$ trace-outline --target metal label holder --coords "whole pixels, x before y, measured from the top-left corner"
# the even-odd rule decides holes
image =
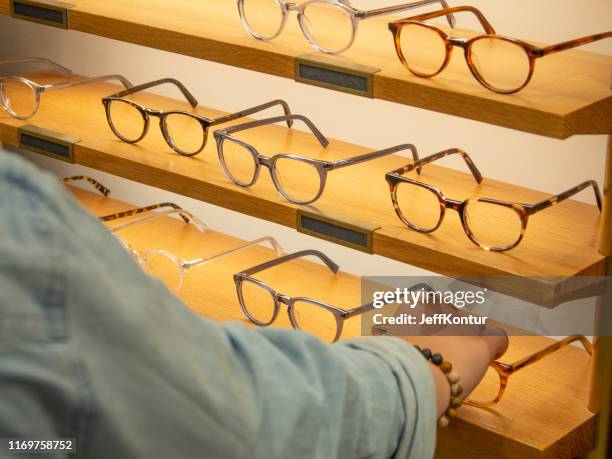
[[[373,75],[381,70],[379,68],[371,67],[338,60],[322,56],[305,55],[296,56],[294,65],[295,81],[320,87],[349,93],[366,97],[373,98]]]
[[[363,222],[328,212],[316,212],[309,210],[297,209],[297,223],[296,227],[299,232],[371,254],[374,254],[373,241],[373,232],[380,228],[379,225]]]
[[[23,149],[31,151],[56,159],[71,163],[75,163],[74,156],[74,144],[80,142],[78,138],[31,125],[26,125],[18,128],[18,146]]]
[[[68,16],[68,10],[75,5],[53,0],[11,0],[10,5],[10,13],[12,17],[41,24],[65,29],[69,29]]]

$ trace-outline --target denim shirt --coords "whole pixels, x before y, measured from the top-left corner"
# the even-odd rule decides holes
[[[417,458],[430,458],[434,454],[436,421],[435,386],[426,362],[411,345],[397,338],[361,338],[328,345],[303,332],[269,328],[249,329],[237,323],[217,324],[191,311],[157,281],[145,275],[105,227],[80,207],[53,177],[38,170],[13,154],[0,152],[0,437],[76,437],[77,458]],[[0,451],[0,458],[9,457],[7,451]],[[60,454],[38,457],[66,457]]]

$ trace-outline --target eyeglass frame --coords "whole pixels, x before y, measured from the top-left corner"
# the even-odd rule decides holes
[[[149,130],[151,117],[159,118],[160,128],[165,141],[175,152],[187,157],[192,157],[202,152],[208,141],[210,127],[242,118],[278,105],[282,107],[286,115],[291,113],[289,106],[285,101],[278,99],[213,119],[207,118],[198,114],[182,110],[171,110],[165,111],[152,109],[131,100],[125,98],[125,97],[161,84],[173,84],[180,90],[190,105],[194,109],[199,105],[197,100],[180,81],[172,78],[165,78],[135,86],[131,88],[103,98],[101,103],[104,104],[107,121],[112,131],[121,141],[131,144],[135,144],[141,141],[147,134]],[[169,115],[182,115],[194,119],[201,125],[203,132],[203,143],[196,152],[187,152],[177,147],[168,129],[166,120]],[[128,104],[137,109],[143,120],[143,131],[137,139],[129,139],[121,134],[112,121],[111,110],[112,101],[119,101]],[[288,127],[291,127],[291,122],[287,121]]]
[[[495,360],[491,362],[490,367],[495,370],[499,377],[499,389],[495,399],[489,402],[480,402],[469,399],[469,395],[463,402],[464,404],[477,407],[485,407],[493,405],[499,402],[502,398],[505,392],[510,376],[516,372],[537,362],[549,355],[569,345],[574,342],[579,341],[589,355],[592,355],[593,347],[586,337],[582,335],[572,335],[556,342],[537,352],[514,362],[510,364]]]
[[[188,270],[194,267],[201,266],[215,260],[243,250],[253,246],[268,242],[271,246],[277,256],[281,256],[284,252],[281,246],[273,237],[265,236],[260,238],[247,242],[239,246],[205,257],[200,257],[188,260],[180,257],[168,251],[161,249],[150,249],[143,251],[139,251],[135,249],[130,245],[119,239],[131,256],[136,261],[142,266],[146,263],[148,254],[156,254],[165,256],[174,262],[177,267],[179,275],[179,282],[175,289],[176,292],[180,291],[184,284],[185,275]],[[160,212],[154,212],[146,216],[117,225],[109,230],[117,236],[117,232],[131,226],[144,223],[153,219],[176,214],[180,215],[184,221],[195,226],[197,230],[204,234],[208,231],[208,226],[203,222],[192,214],[177,206],[177,208],[165,210]]]
[[[432,233],[440,227],[444,218],[446,209],[452,209],[459,213],[464,231],[470,240],[481,249],[494,252],[503,252],[513,249],[523,240],[526,230],[529,217],[570,197],[591,186],[593,188],[597,205],[601,212],[602,206],[601,193],[598,184],[593,180],[586,181],[568,190],[533,204],[520,203],[489,198],[472,198],[461,201],[448,198],[437,187],[403,176],[413,170],[418,169],[432,162],[453,154],[458,154],[463,158],[477,183],[481,183],[483,178],[479,170],[466,152],[458,148],[452,148],[426,157],[390,172],[386,173],[385,178],[389,185],[392,202],[397,215],[406,226],[420,233]],[[513,244],[503,247],[490,247],[477,240],[467,221],[466,212],[469,203],[474,201],[503,206],[511,209],[517,213],[521,222],[521,231],[519,237]],[[406,219],[401,210],[397,197],[397,188],[402,183],[407,183],[427,189],[437,196],[440,206],[440,217],[435,227],[430,229],[418,227]]]
[[[96,180],[89,176],[83,175],[77,175],[73,176],[70,176],[59,179],[63,184],[68,184],[75,181],[86,181],[92,185],[100,194],[106,197],[110,196],[111,192],[109,189]]]
[[[214,136],[216,141],[219,160],[226,175],[233,183],[243,188],[249,188],[257,182],[262,166],[268,168],[274,185],[281,197],[292,203],[303,205],[311,204],[319,199],[325,190],[328,172],[334,170],[365,162],[405,150],[410,150],[415,161],[419,158],[416,147],[411,144],[404,144],[344,159],[333,161],[323,160],[305,157],[292,154],[278,154],[269,157],[261,154],[254,146],[230,134],[283,121],[292,122],[297,120],[304,122],[324,149],[328,146],[329,142],[312,121],[303,115],[291,114],[246,123],[215,131]],[[277,161],[284,158],[304,162],[315,168],[320,180],[318,192],[314,198],[307,200],[298,200],[289,196],[283,188],[278,177],[275,166]],[[238,181],[229,170],[224,158],[223,145],[225,141],[234,142],[250,152],[253,158],[255,169],[252,180],[248,183]]]
[[[254,31],[248,22],[244,9],[244,4],[245,0],[237,0],[238,9],[241,22],[246,31],[254,38],[261,41],[270,41],[278,37],[284,30],[290,12],[296,12],[298,16],[298,23],[302,33],[311,47],[320,52],[333,55],[342,53],[350,48],[354,43],[360,21],[372,17],[385,15],[420,7],[434,3],[440,3],[443,8],[448,8],[447,0],[425,0],[370,10],[360,10],[351,6],[349,0],[311,0],[298,4],[284,0],[274,0],[280,7],[282,18],[278,31],[272,36],[266,37]],[[303,22],[305,8],[311,3],[323,3],[335,6],[341,9],[350,17],[352,26],[352,36],[348,45],[343,49],[334,51],[324,48],[317,44],[314,39],[307,30]],[[454,28],[455,22],[455,18],[451,15],[447,17],[450,26]]]
[[[39,110],[41,101],[41,97],[44,92],[75,87],[110,80],[117,80],[127,89],[132,88],[131,82],[121,75],[106,75],[95,77],[86,77],[79,80],[60,83],[55,83],[43,85],[35,82],[28,78],[17,76],[0,76],[0,104],[5,111],[15,119],[26,120],[34,116]],[[11,110],[4,96],[3,84],[6,80],[18,81],[31,89],[35,97],[36,105],[34,111],[30,114],[26,116],[20,116]],[[40,58],[23,58],[0,61],[0,66],[27,63],[38,63],[45,64],[65,77],[69,79],[74,73],[69,69],[48,59]]]
[[[414,16],[409,18],[391,22],[387,25],[393,35],[395,48],[398,57],[404,66],[414,75],[423,78],[431,78],[441,73],[449,64],[454,46],[463,49],[466,62],[471,73],[480,84],[491,91],[501,94],[514,94],[525,88],[533,77],[536,59],[558,52],[589,44],[596,41],[612,37],[612,32],[607,32],[591,35],[560,43],[543,47],[538,47],[522,40],[497,34],[495,30],[482,13],[477,8],[470,6],[458,6],[444,9],[437,11]],[[522,48],[525,52],[529,62],[529,71],[525,82],[518,88],[507,90],[496,88],[487,82],[479,73],[472,60],[471,51],[472,44],[479,40],[492,38],[509,42]],[[427,74],[416,71],[409,66],[401,48],[401,29],[407,25],[414,25],[421,26],[433,31],[439,35],[446,45],[446,53],[445,60],[441,66],[435,73]],[[423,21],[453,14],[460,12],[470,12],[476,15],[486,34],[473,37],[469,39],[458,37],[452,37],[434,25],[424,23]]]
[[[336,321],[336,334],[332,342],[336,342],[341,336],[345,320],[374,309],[373,302],[350,309],[346,309],[332,305],[322,301],[307,297],[290,297],[279,292],[264,282],[253,277],[252,275],[298,258],[309,256],[314,256],[324,263],[333,273],[338,273],[340,267],[323,253],[316,250],[303,250],[268,261],[245,270],[233,276],[240,306],[242,311],[249,320],[259,326],[267,326],[273,323],[278,316],[281,303],[286,305],[289,319],[293,328],[299,331],[300,327],[293,314],[293,305],[299,301],[306,302],[324,308],[333,315]],[[255,319],[249,312],[245,304],[242,292],[242,286],[245,281],[252,282],[268,291],[274,299],[274,313],[270,321],[264,322]]]

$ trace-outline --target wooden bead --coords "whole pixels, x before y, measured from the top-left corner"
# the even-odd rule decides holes
[[[436,353],[432,355],[431,359],[432,363],[438,366],[442,364],[443,360],[442,354]]]
[[[461,385],[457,383],[453,384],[452,384],[450,389],[451,391],[451,395],[455,397],[456,397],[460,396],[463,392],[463,389]]]
[[[457,371],[453,370],[447,374],[447,378],[450,383],[453,384],[457,383],[459,381],[460,377]]]
[[[432,353],[430,349],[426,348],[425,348],[421,350],[422,355],[428,360],[430,360],[432,356]]]
[[[447,414],[449,418],[450,417],[453,418],[457,416],[457,410],[458,409],[450,407],[446,412],[446,416]]]
[[[453,397],[455,398],[451,398],[450,404],[451,408],[459,408],[462,404],[462,400],[458,397]]]
[[[446,415],[442,415],[438,420],[438,427],[442,428],[446,427],[451,423]]]
[[[451,363],[447,361],[443,361],[440,366],[440,370],[444,373],[448,373],[452,371],[452,365]]]

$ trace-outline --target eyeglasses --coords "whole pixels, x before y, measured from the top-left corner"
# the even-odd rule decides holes
[[[0,77],[0,102],[3,108],[13,117],[22,120],[28,119],[36,114],[40,106],[40,99],[42,94],[47,91],[65,89],[108,80],[118,80],[124,87],[128,88],[132,87],[131,83],[124,77],[120,75],[106,75],[97,77],[85,78],[76,81],[72,81],[42,85],[35,82],[27,78],[16,76],[8,76]],[[39,58],[27,58],[23,59],[17,59],[0,61],[0,67],[9,65],[30,63],[43,64],[67,78],[72,76],[72,71],[50,60]]]
[[[279,243],[273,237],[263,237],[210,256],[196,258],[189,260],[183,259],[166,250],[154,249],[143,251],[138,251],[128,244],[120,240],[122,244],[134,259],[143,269],[147,273],[162,280],[171,291],[179,292],[183,286],[186,273],[189,269],[206,264],[214,260],[254,246],[266,243],[270,244],[277,256],[281,256],[283,252]],[[198,231],[204,234],[208,228],[203,222],[188,212],[179,208],[158,212],[115,226],[111,230],[115,235],[120,231],[132,226],[142,224],[153,219],[174,214],[179,214],[183,220],[195,226]]]
[[[290,297],[278,292],[265,283],[251,276],[255,274],[295,259],[310,256],[318,257],[334,274],[338,272],[339,266],[321,252],[314,250],[306,250],[283,256],[261,264],[234,275],[234,279],[241,309],[248,319],[257,325],[266,326],[274,322],[278,315],[281,303],[287,306],[287,313],[291,324],[294,329],[300,329],[318,336],[328,342],[336,342],[341,335],[345,320],[373,309],[372,303],[346,310],[309,297]]]
[[[520,40],[498,35],[479,9],[469,6],[458,6],[389,23],[389,29],[393,33],[396,52],[403,65],[416,76],[430,78],[442,72],[448,64],[454,47],[463,48],[466,62],[472,74],[480,84],[492,91],[503,94],[511,94],[522,90],[529,82],[533,76],[536,59],[555,53],[591,43],[600,40],[612,37],[612,32],[606,32],[540,48]],[[469,39],[448,36],[445,32],[434,26],[421,22],[459,12],[469,12],[475,14],[486,33]]]
[[[318,51],[330,54],[338,54],[350,48],[354,41],[360,21],[367,18],[391,14],[439,2],[444,7],[448,7],[446,0],[426,0],[366,11],[359,10],[351,6],[349,0],[309,0],[300,5],[282,0],[238,0],[237,4],[242,24],[249,34],[258,40],[267,41],[276,38],[284,29],[289,14],[292,10],[297,13],[298,22],[303,34],[310,45]],[[449,15],[449,25],[454,26],[454,19]]]
[[[60,181],[63,183],[70,183],[76,181],[82,181],[80,180],[86,181],[92,185],[98,192],[104,196],[110,196],[111,191],[99,182],[91,177],[83,175],[76,175],[78,176],[73,176],[61,178]]]
[[[386,149],[350,158],[334,161],[328,161],[308,158],[290,154],[279,154],[269,157],[262,155],[251,145],[230,135],[237,132],[283,121],[291,122],[297,120],[304,122],[324,149],[330,143],[309,119],[301,115],[293,114],[255,121],[216,131],[214,135],[216,140],[219,159],[226,176],[236,185],[246,188],[252,186],[257,180],[262,166],[268,168],[275,187],[284,199],[296,204],[309,204],[319,199],[325,188],[328,172],[334,170],[376,159],[403,150],[411,150],[414,160],[418,160],[418,154],[415,147],[409,144],[400,145]]]
[[[494,361],[490,364],[489,368],[482,381],[464,402],[467,405],[482,407],[489,406],[499,402],[502,398],[508,384],[509,377],[516,372],[537,362],[547,356],[577,341],[579,341],[590,356],[592,353],[592,345],[583,335],[572,335],[547,347],[536,353],[510,364],[498,361]]]
[[[133,144],[138,142],[144,138],[148,131],[151,116],[159,118],[160,126],[164,139],[171,148],[178,153],[185,156],[194,156],[203,150],[207,142],[209,127],[231,121],[280,105],[286,114],[291,113],[288,104],[281,100],[276,100],[214,119],[209,119],[197,114],[180,110],[162,111],[150,109],[124,97],[152,87],[167,83],[175,85],[182,93],[194,110],[199,105],[194,96],[188,91],[184,85],[175,79],[166,78],[143,84],[101,99],[106,111],[107,120],[112,131],[122,141]]]
[[[463,158],[478,184],[484,179],[467,153],[459,149],[450,149],[422,159],[386,174],[386,179],[390,187],[391,198],[397,215],[406,226],[418,232],[430,233],[438,229],[443,220],[447,208],[459,213],[465,233],[472,242],[484,250],[500,252],[512,249],[518,245],[524,237],[529,217],[566,199],[589,187],[593,187],[598,208],[601,212],[601,194],[596,181],[586,181],[562,193],[534,204],[525,204],[486,198],[475,198],[462,201],[447,198],[438,188],[401,175],[450,155],[457,154]]]

